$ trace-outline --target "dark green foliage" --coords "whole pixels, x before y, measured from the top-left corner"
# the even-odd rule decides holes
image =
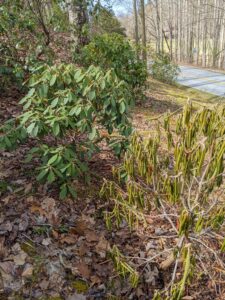
[[[44,1],[23,1],[17,0],[13,1],[9,0],[5,0],[0,7],[0,78],[1,84],[0,89],[6,88],[12,83],[21,86],[26,74],[30,72],[34,68],[43,63],[43,58],[47,64],[48,63],[52,62],[55,55],[54,51],[50,48],[51,36],[51,32],[55,31],[64,30],[68,25],[68,20],[65,18],[66,14],[62,9],[58,1],[51,2],[52,15],[47,16],[45,3]],[[55,41],[55,48],[58,48],[58,41]]]
[[[137,59],[135,51],[127,40],[123,36],[113,33],[115,34],[105,34],[97,36],[86,46],[83,49],[81,57],[81,61],[87,66],[93,64],[101,67],[106,70],[110,68],[114,69],[117,76],[122,80],[129,84],[133,92],[140,95],[140,90],[145,86],[147,77],[147,72],[145,64],[141,60]]]
[[[91,21],[91,29],[90,27],[91,32],[91,36],[96,35],[98,35],[106,33],[110,34],[115,33],[125,36],[125,28],[122,27],[119,21],[114,14],[114,13],[111,8],[104,7],[99,3],[97,3],[94,7],[92,14]]]
[[[128,117],[128,111],[132,100],[128,86],[125,82],[119,80],[114,71],[110,70],[106,72],[97,67],[92,66],[87,69],[83,69],[71,64],[69,65],[62,64],[54,67],[43,66],[34,73],[29,82],[30,89],[28,93],[21,101],[23,105],[23,114],[17,118],[17,127],[12,131],[6,127],[3,128],[6,134],[1,137],[2,147],[9,148],[23,138],[16,133],[21,132],[24,137],[29,136],[34,138],[39,137],[39,143],[44,143],[43,145],[32,150],[29,154],[28,161],[35,156],[40,158],[42,162],[37,179],[43,181],[50,183],[57,181],[61,184],[61,197],[65,197],[69,191],[75,197],[75,192],[72,186],[72,179],[86,177],[87,169],[87,160],[91,158],[92,154],[99,150],[98,143],[103,140],[106,140],[118,155],[126,148],[127,143],[127,138],[131,132],[131,127]],[[116,133],[111,140],[111,133]],[[47,136],[50,142],[46,143]]]
[[[151,66],[151,73],[154,78],[163,82],[171,84],[175,83],[177,77],[180,71],[179,66],[174,63],[171,60],[169,55],[164,53],[159,53],[161,54],[157,54],[153,59],[153,63]]]
[[[14,119],[10,119],[3,125],[0,128],[0,150],[13,150],[21,143],[25,141],[27,137],[27,133],[24,127],[20,125],[18,127],[16,124]]]

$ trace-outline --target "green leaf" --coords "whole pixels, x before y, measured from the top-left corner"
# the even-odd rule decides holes
[[[37,124],[33,129],[31,133],[31,136],[36,137],[38,134],[39,128]]]
[[[72,186],[68,185],[68,187],[69,191],[73,198],[76,198],[77,196],[77,194],[75,190]]]
[[[40,97],[45,98],[47,97],[48,91],[48,85],[46,84],[41,84],[38,89],[38,93]]]
[[[63,184],[60,188],[61,192],[60,190],[60,196],[59,194],[60,198],[61,199],[65,199],[66,195],[67,197],[67,192],[68,192],[66,184]]]
[[[74,78],[77,83],[78,83],[83,80],[84,76],[83,74],[82,76],[82,72],[80,68],[75,74]]]
[[[4,138],[6,144],[9,148],[13,145],[12,144],[10,140],[7,136],[5,136],[5,140]]]
[[[104,79],[101,81],[101,89],[104,90],[105,89],[106,83]]]
[[[34,122],[35,123],[31,123],[27,128],[27,133],[30,134],[32,133],[30,132],[32,132],[34,128],[36,123]]]
[[[47,179],[48,183],[50,183],[54,182],[56,178],[54,173],[52,169],[51,169],[48,175]]]
[[[19,103],[22,104],[29,98],[30,98],[34,95],[35,89],[36,88],[31,88],[26,96],[21,99]]]
[[[56,107],[59,101],[59,98],[55,98],[51,103],[51,107],[54,107],[52,108]]]
[[[80,114],[81,110],[81,106],[76,106],[74,107],[70,110],[69,115],[72,116],[75,114],[77,116]]]
[[[58,154],[53,155],[50,159],[49,158],[48,165],[52,165],[58,158]]]
[[[53,86],[55,84],[57,77],[57,75],[55,74],[52,75],[49,85],[50,83],[50,86]]]
[[[60,131],[60,128],[59,123],[55,122],[53,126],[53,132],[55,136],[59,135]]]
[[[32,102],[31,98],[30,100],[29,98],[24,106],[23,105],[24,110],[28,109],[30,106]]]
[[[48,169],[46,168],[44,169],[38,174],[37,179],[39,181],[41,181],[45,176],[48,172]]]
[[[93,128],[92,129],[92,130],[90,134],[89,135],[89,139],[92,140],[96,137],[97,131],[95,127]]]
[[[68,101],[71,102],[76,99],[75,95],[71,92],[69,92],[68,97]]]
[[[123,101],[120,103],[120,107],[119,110],[120,108],[120,113],[123,114],[125,112],[126,108],[125,103]]]
[[[91,101],[95,99],[96,98],[96,94],[95,91],[90,91],[88,95],[88,96]]]

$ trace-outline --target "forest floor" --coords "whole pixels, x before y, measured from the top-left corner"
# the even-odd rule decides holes
[[[104,177],[111,178],[111,168],[120,162],[106,149],[94,157],[90,163],[90,168],[92,176],[90,186],[76,182],[78,196],[76,200],[68,199],[62,201],[58,199],[58,186],[39,185],[36,183],[32,164],[24,162],[26,151],[33,145],[24,143],[17,151],[0,153],[0,289],[0,299],[20,300],[25,299],[57,300],[114,299],[151,299],[155,289],[161,289],[168,274],[161,272],[157,265],[150,265],[145,275],[147,279],[136,289],[132,289],[126,280],[121,280],[115,271],[111,260],[107,254],[109,247],[116,244],[121,251],[127,255],[134,257],[150,255],[157,243],[153,238],[161,228],[159,224],[152,223],[147,233],[143,228],[132,232],[124,225],[119,230],[113,229],[110,233],[106,228],[102,213],[110,206],[99,197],[99,191]],[[167,85],[149,78],[149,87],[146,101],[134,109],[132,116],[134,127],[144,136],[151,135],[154,130],[154,123],[153,119],[158,118],[168,111],[178,111],[188,99],[193,101],[196,106],[215,103],[217,99],[210,99],[210,95],[196,90]],[[0,118],[1,122],[19,113],[18,101],[21,97],[20,92],[15,88],[0,96]],[[225,294],[220,299],[216,294],[209,280],[205,279],[199,283],[194,284],[183,299],[190,300],[222,300]],[[151,243],[155,245],[152,249],[148,249]]]

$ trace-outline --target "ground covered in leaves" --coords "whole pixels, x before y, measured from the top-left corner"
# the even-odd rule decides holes
[[[142,281],[138,288],[133,289],[126,280],[122,280],[115,271],[112,261],[108,255],[108,251],[115,243],[122,252],[131,258],[131,264],[140,266],[143,260],[153,257],[156,248],[163,249],[165,240],[159,237],[168,231],[165,224],[160,224],[157,218],[148,220],[149,226],[147,232],[143,227],[131,233],[124,223],[119,230],[114,229],[110,233],[106,228],[103,214],[109,204],[99,198],[99,191],[104,177],[111,177],[111,168],[120,162],[106,149],[100,154],[96,155],[90,163],[91,177],[90,185],[74,182],[78,191],[78,196],[76,200],[68,199],[62,201],[58,199],[58,186],[37,185],[32,164],[25,162],[25,154],[32,145],[26,144],[12,152],[0,152],[0,299],[29,299],[58,300],[62,299],[71,300],[98,299],[151,299],[155,289],[162,289],[170,272],[169,268],[161,268],[159,265],[148,263],[142,271]],[[150,81],[150,87],[146,101],[135,109],[133,113],[133,124],[142,135],[150,135],[154,131],[153,120],[168,111],[179,111],[183,103],[176,101],[176,93],[168,96],[164,91],[162,87],[158,90],[151,87],[156,85],[156,81]],[[18,101],[21,97],[21,93],[15,87],[0,97],[0,119],[1,123],[20,112]],[[198,299],[225,299],[217,297],[214,287],[208,278],[202,277],[201,281],[192,287],[183,298],[187,300]]]

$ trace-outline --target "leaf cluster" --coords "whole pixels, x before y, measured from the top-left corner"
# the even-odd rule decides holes
[[[133,92],[133,96],[140,96],[142,88],[145,86],[147,78],[147,72],[146,68],[145,63],[138,59],[135,51],[132,47],[128,40],[119,34],[114,33],[110,34],[104,34],[95,36],[89,44],[83,48],[80,60],[86,65],[95,64],[93,65],[99,66],[106,70],[112,68],[114,69],[117,76],[122,80],[128,83]]]
[[[8,148],[21,140],[23,136],[16,134],[21,132],[24,136],[37,139],[44,144],[39,147],[32,150],[29,154],[29,160],[37,156],[42,162],[37,179],[44,182],[52,183],[56,181],[60,182],[61,197],[65,197],[68,192],[74,196],[76,195],[70,181],[85,176],[87,172],[87,166],[86,162],[92,157],[92,154],[99,150],[98,144],[104,140],[113,148],[118,155],[125,149],[128,143],[127,139],[132,130],[129,119],[129,107],[132,103],[132,99],[127,84],[119,80],[114,71],[110,70],[106,72],[97,67],[92,66],[87,69],[83,69],[71,64],[63,64],[50,67],[46,66],[39,67],[30,79],[29,84],[30,89],[27,94],[20,102],[23,106],[23,113],[16,119],[17,127],[11,130],[6,126],[3,127],[3,135],[1,139],[2,147]]]

